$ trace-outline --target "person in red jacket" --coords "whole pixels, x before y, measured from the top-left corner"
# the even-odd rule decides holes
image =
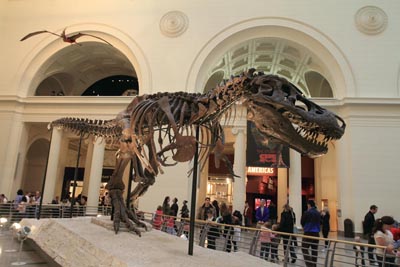
[[[163,222],[163,215],[162,206],[158,205],[160,206],[158,206],[153,218],[153,228],[159,230],[160,230]]]
[[[394,241],[398,241],[400,238],[400,228],[396,227],[393,227],[389,230],[392,232]]]

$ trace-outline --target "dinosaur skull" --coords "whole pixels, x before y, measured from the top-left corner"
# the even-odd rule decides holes
[[[254,122],[257,128],[265,137],[274,142],[281,143],[290,147],[302,154],[311,157],[318,157],[328,152],[327,143],[331,140],[339,139],[344,133],[345,127],[345,123],[343,119],[331,112],[321,107],[304,97],[297,88],[284,79],[276,76],[259,74],[249,85],[247,91],[250,95],[247,96],[248,119]]]

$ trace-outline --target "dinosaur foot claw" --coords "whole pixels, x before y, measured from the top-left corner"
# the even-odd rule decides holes
[[[141,236],[141,231],[136,227],[132,221],[128,219],[129,220],[125,222],[126,228],[127,226],[128,231],[133,232],[135,232],[140,238]]]

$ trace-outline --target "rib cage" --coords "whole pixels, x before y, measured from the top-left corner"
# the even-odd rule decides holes
[[[180,138],[194,136],[196,126],[200,127],[201,136],[200,155],[199,159],[202,163],[212,151],[218,141],[224,142],[223,131],[219,122],[226,109],[229,109],[239,97],[233,97],[226,100],[219,100],[217,95],[207,94],[203,95],[194,93],[177,92],[175,93],[162,93],[147,96],[139,97],[137,104],[132,106],[130,110],[131,125],[132,131],[132,146],[143,165],[152,173],[157,174],[161,166],[166,164],[165,161],[160,164],[160,158],[165,159],[168,157],[164,152],[171,151],[173,159],[179,150],[179,147],[171,147],[171,143],[179,146]],[[145,146],[153,152],[148,155],[142,152]],[[163,144],[165,139],[168,144]],[[154,139],[157,139],[157,146]]]

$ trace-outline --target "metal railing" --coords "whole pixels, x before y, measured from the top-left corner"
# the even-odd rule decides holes
[[[334,267],[345,266],[368,266],[368,248],[373,248],[372,256],[377,257],[376,249],[381,248],[385,252],[379,262],[380,266],[391,266],[391,261],[399,262],[399,259],[391,255],[387,256],[385,247],[356,242],[307,236],[300,234],[291,234],[273,231],[267,231],[271,236],[270,242],[261,242],[260,238],[266,230],[236,225],[228,225],[200,220],[196,220],[194,230],[194,242],[202,247],[233,253],[240,251],[263,259],[267,262],[273,262],[285,266],[330,266]],[[189,220],[180,217],[166,216],[157,217],[157,215],[147,212],[139,212],[141,219],[153,224],[153,228],[182,238],[188,238],[190,230]],[[10,204],[0,204],[0,217],[6,217],[10,223],[16,222],[24,218],[36,218],[38,210],[38,205],[28,205],[24,213],[17,211],[12,203]],[[70,218],[70,205],[49,205],[42,205],[41,218]],[[87,216],[86,211],[90,209],[91,213],[97,210],[97,214],[106,216],[111,214],[111,206],[90,207],[82,206],[74,206],[72,213],[73,217],[82,216]]]
[[[87,216],[89,211],[91,214],[110,215],[111,213],[111,206],[100,206],[96,207],[88,206],[74,205],[71,212],[71,204],[47,204],[42,206],[40,213],[40,218],[70,218],[72,213],[72,217]],[[17,206],[12,203],[8,203],[6,204],[0,204],[0,217],[7,218],[8,222],[17,222],[24,218],[38,218],[39,212],[39,205],[33,204],[24,204],[23,208]]]

